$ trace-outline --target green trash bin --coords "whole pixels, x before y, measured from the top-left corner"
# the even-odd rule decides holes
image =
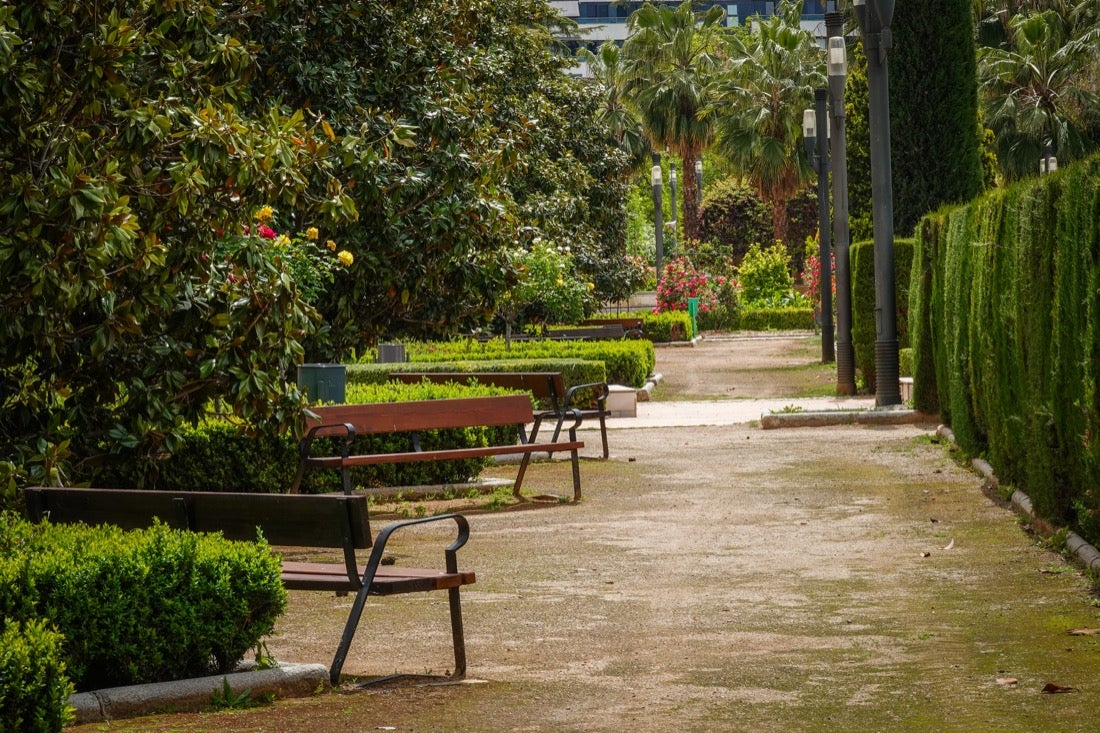
[[[346,366],[341,364],[300,364],[298,368],[298,375],[297,382],[299,389],[303,391],[311,401],[319,402],[342,404],[346,402]]]
[[[692,339],[698,334],[697,321],[697,317],[699,306],[699,298],[687,298],[688,310],[691,320],[692,332],[689,338]]]

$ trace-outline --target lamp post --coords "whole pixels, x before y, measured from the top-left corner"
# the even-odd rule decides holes
[[[670,251],[674,249],[678,241],[677,222],[677,210],[676,197],[677,175],[674,163],[670,159],[670,174],[669,178],[670,192],[670,220],[669,224],[670,234]]]
[[[838,395],[854,395],[856,391],[854,350],[852,343],[852,324],[851,279],[849,246],[850,242],[847,167],[845,92],[847,68],[843,13],[831,12],[824,16],[829,39],[828,70],[830,96],[832,189],[833,193],[833,226],[832,247],[835,257],[836,299],[836,343],[837,383],[836,391]]]
[[[1051,140],[1047,140],[1043,148],[1043,156],[1039,162],[1040,175],[1045,175],[1057,171],[1057,160],[1055,156],[1054,158]]]
[[[651,171],[651,180],[654,205],[654,226],[656,277],[659,290],[662,276],[663,245],[662,176],[659,153],[652,153],[653,165]]]
[[[696,190],[697,208],[701,210],[703,194],[703,166],[701,158],[695,161]]]
[[[829,220],[829,200],[828,183],[829,179],[828,134],[829,127],[826,116],[827,89],[815,89],[815,107],[804,111],[803,128],[808,157],[817,175],[818,212],[819,216],[819,253],[820,275],[819,279],[820,301],[819,323],[822,330],[822,363],[832,363],[835,359],[834,345],[833,341],[831,252]]]
[[[891,153],[889,105],[888,51],[893,46],[891,26],[895,0],[853,0],[867,52],[868,67],[870,144],[874,246],[876,339],[875,358],[876,386],[876,407],[886,407],[901,404],[899,377],[894,260]]]

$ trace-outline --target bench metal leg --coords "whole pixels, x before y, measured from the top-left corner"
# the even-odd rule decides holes
[[[522,484],[532,453],[528,451],[524,453],[524,454],[519,466],[518,472],[514,483],[513,492],[514,497],[519,498]]]

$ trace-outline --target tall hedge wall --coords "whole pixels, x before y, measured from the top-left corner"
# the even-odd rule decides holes
[[[867,240],[851,244],[850,251],[852,298],[852,342],[856,365],[862,374],[867,390],[874,392],[876,387],[875,345],[877,338],[875,316],[874,241]],[[909,297],[913,257],[914,243],[913,239],[895,238],[894,245],[895,275],[896,327],[900,349],[910,347],[909,318]]]
[[[1100,361],[1100,157],[1094,157],[1051,176],[1029,180],[924,218],[918,227],[915,260],[915,284],[911,296],[916,368],[914,399],[920,410],[938,410],[965,451],[987,455],[1001,479],[1027,490],[1037,511],[1048,519],[1089,527],[1098,525],[1100,465],[1100,404],[1096,390]]]

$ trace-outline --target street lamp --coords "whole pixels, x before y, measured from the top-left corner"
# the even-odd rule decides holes
[[[836,301],[836,332],[837,395],[854,395],[856,391],[854,350],[852,343],[852,329],[851,276],[849,246],[850,242],[846,136],[845,91],[847,68],[844,32],[844,15],[836,11],[824,14],[828,37],[828,70],[830,97],[830,118],[833,132],[830,134],[833,200],[833,225],[832,248],[835,255]]]
[[[703,194],[703,165],[700,157],[695,162],[696,190],[697,209],[701,209]]]
[[[676,196],[677,176],[674,163],[670,159],[670,174],[669,178],[670,192],[670,220],[669,225],[671,237],[670,245],[670,249],[674,248],[677,242],[677,213]]]
[[[655,259],[657,284],[659,290],[662,274],[663,247],[662,176],[659,153],[652,153],[653,165],[651,171],[651,179],[654,208]]]
[[[901,405],[896,324],[896,310],[891,151],[889,107],[889,83],[887,55],[893,44],[891,26],[895,0],[853,0],[867,52],[868,69],[870,144],[874,246],[876,339],[875,360],[876,384],[876,407]]]
[[[1047,140],[1043,148],[1043,156],[1039,162],[1040,175],[1048,174],[1057,171],[1057,160],[1055,156],[1054,158],[1051,140]]]
[[[803,128],[809,160],[817,175],[817,186],[819,225],[819,264],[820,268],[819,287],[821,299],[819,321],[822,331],[822,363],[832,363],[835,359],[833,342],[831,253],[829,219],[829,165],[828,148],[829,126],[826,115],[827,89],[815,89],[815,107],[804,111]]]

